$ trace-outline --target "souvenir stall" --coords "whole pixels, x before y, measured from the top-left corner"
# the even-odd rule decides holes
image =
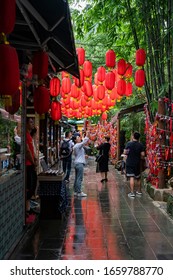
[[[24,233],[27,227],[25,215],[25,181],[26,173],[25,169],[26,121],[26,117],[30,116],[34,118],[35,124],[38,128],[39,138],[38,147],[43,144],[44,152],[44,156],[52,164],[56,161],[57,151],[53,148],[57,146],[56,140],[60,130],[59,125],[55,124],[56,120],[52,119],[53,124],[49,125],[50,120],[46,115],[48,114],[50,101],[49,90],[47,79],[49,80],[62,71],[66,71],[79,78],[78,62],[75,48],[68,2],[63,0],[57,1],[53,0],[49,1],[19,0],[1,0],[0,19],[0,96],[8,102],[8,108],[6,108],[10,114],[14,114],[20,107],[21,115],[21,161],[20,170],[7,170],[0,179],[0,259],[6,259],[19,241]],[[13,98],[15,94],[20,97],[18,103],[14,104]],[[44,120],[41,118],[42,114],[45,114]],[[47,146],[51,144],[51,152]],[[19,92],[19,80],[21,83]],[[49,133],[49,139],[47,139],[47,133]],[[31,65],[34,66],[31,72]],[[53,102],[51,98],[51,107]],[[28,104],[29,101],[34,104]],[[44,143],[41,143],[42,138]],[[38,172],[42,171],[39,168]]]

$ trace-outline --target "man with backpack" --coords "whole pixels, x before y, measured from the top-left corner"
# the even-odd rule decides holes
[[[67,184],[69,181],[70,174],[71,170],[72,158],[72,153],[74,144],[72,140],[71,139],[72,134],[71,131],[66,131],[65,134],[65,138],[62,142],[60,148],[60,158],[62,159],[63,171],[65,175],[64,181],[65,180]]]

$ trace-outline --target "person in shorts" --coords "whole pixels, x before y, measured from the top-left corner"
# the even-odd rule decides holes
[[[124,154],[127,155],[126,164],[126,176],[130,183],[130,193],[127,195],[130,197],[135,197],[135,195],[139,195],[140,196],[142,195],[141,188],[141,173],[140,166],[141,158],[144,158],[145,154],[144,150],[144,146],[139,142],[140,137],[140,133],[138,132],[134,132],[132,136],[132,140],[127,143],[125,147]],[[136,181],[136,185],[137,189],[135,193],[134,187],[135,189],[135,179]]]

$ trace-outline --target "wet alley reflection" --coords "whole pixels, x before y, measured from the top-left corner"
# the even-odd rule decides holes
[[[43,260],[47,259],[56,260],[138,260],[173,259],[173,222],[155,206],[153,202],[144,191],[142,197],[133,199],[128,197],[129,188],[128,184],[123,176],[115,170],[113,166],[110,166],[110,171],[108,175],[108,182],[101,183],[99,175],[95,171],[94,160],[92,165],[85,170],[84,191],[89,195],[85,198],[77,198],[73,196],[73,175],[70,183],[69,188],[71,194],[69,210],[66,219],[60,220],[41,220],[38,228],[35,233],[21,249],[18,255],[15,255],[13,259],[36,259]]]

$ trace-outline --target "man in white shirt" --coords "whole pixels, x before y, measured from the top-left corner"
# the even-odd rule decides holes
[[[74,195],[80,197],[85,197],[88,195],[81,191],[82,187],[82,185],[84,170],[84,165],[86,164],[85,155],[84,145],[86,145],[89,140],[89,132],[87,132],[85,137],[82,142],[82,140],[80,135],[78,135],[74,136],[74,138],[75,144],[73,148],[74,154],[75,159],[74,160],[75,173],[74,190]]]

